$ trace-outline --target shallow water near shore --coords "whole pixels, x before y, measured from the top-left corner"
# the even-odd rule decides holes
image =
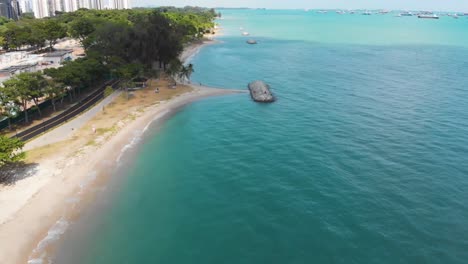
[[[244,94],[205,99],[187,106],[161,126],[150,127],[138,146],[123,156],[122,169],[93,207],[76,223],[72,224],[55,262],[72,264],[153,263],[465,263],[468,258],[468,123],[468,36],[464,33],[468,23],[468,18],[453,19],[446,17],[436,21],[378,16],[314,14],[301,11],[221,10],[224,19],[219,21],[224,28],[221,43],[204,48],[192,59],[195,66],[194,82],[217,87],[244,88],[250,80],[261,79],[267,81],[278,99],[275,104],[255,104]],[[247,45],[238,27],[243,27],[260,43],[255,46]]]

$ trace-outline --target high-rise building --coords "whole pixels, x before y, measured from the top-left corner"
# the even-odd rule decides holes
[[[51,16],[52,16],[55,14],[50,12],[50,6],[51,0],[33,0],[33,8],[34,16],[37,18],[41,18]]]
[[[63,12],[72,12],[77,10],[78,8],[77,1],[75,0],[63,0]]]
[[[0,0],[0,16],[2,16],[6,17],[10,19],[18,20],[21,13],[19,5],[20,4],[16,1],[18,0]]]
[[[109,5],[111,9],[131,9],[130,0],[108,0],[110,1],[110,5]]]
[[[106,6],[104,2],[106,0],[33,0],[33,11],[36,18],[40,18],[50,16],[54,16],[56,11],[65,12],[72,12],[77,10],[81,8],[94,9],[99,9],[97,10],[106,9]],[[111,9],[131,9],[130,0],[108,0],[108,7]],[[8,1],[6,0],[0,0],[1,1]],[[17,1],[15,0],[9,0],[12,1]]]
[[[30,0],[20,0],[18,1],[20,8],[20,12],[23,13],[28,13],[33,12],[32,3]]]

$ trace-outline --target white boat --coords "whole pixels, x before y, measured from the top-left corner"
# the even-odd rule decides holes
[[[440,17],[435,14],[428,15],[424,14],[422,15],[418,15],[418,18],[425,19],[440,19],[438,18]]]
[[[243,32],[242,35],[245,36],[249,36],[251,34],[247,32]]]
[[[399,15],[403,16],[413,16],[413,13],[411,12],[404,12]]]
[[[246,41],[246,43],[251,45],[258,44],[258,42],[257,41],[253,39],[250,39]]]

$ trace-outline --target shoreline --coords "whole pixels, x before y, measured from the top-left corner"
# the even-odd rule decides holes
[[[190,62],[190,60],[204,48],[204,47],[220,43],[220,41],[212,38],[209,38],[205,37],[205,38],[201,40],[194,43],[189,44],[187,47],[185,47],[183,51],[179,56],[180,61],[184,64]]]
[[[240,91],[193,86],[193,91],[184,93],[149,109],[100,146],[87,149],[78,157],[65,157],[54,161],[67,163],[62,167],[56,165],[54,170],[47,170],[54,175],[38,192],[31,196],[23,207],[14,214],[14,216],[0,225],[0,263],[48,263],[44,261],[53,254],[54,244],[66,230],[70,222],[79,217],[79,211],[87,207],[80,203],[87,203],[93,199],[86,196],[93,196],[93,184],[98,181],[107,181],[110,176],[107,172],[112,168],[116,166],[121,156],[130,145],[135,143],[135,139],[141,136],[149,125],[154,124],[162,125],[171,115],[176,113],[183,107],[193,102],[209,97],[238,93]]]
[[[20,178],[14,185],[6,186],[0,185],[0,206],[9,205],[9,210],[0,215],[0,263],[47,263],[48,258],[53,256],[55,247],[71,222],[79,217],[81,211],[86,209],[86,204],[92,202],[92,197],[96,194],[93,185],[104,186],[111,176],[109,170],[117,165],[120,158],[128,148],[138,142],[138,137],[144,134],[147,128],[154,123],[161,125],[171,116],[190,103],[209,97],[240,93],[245,91],[212,88],[194,85],[187,85],[192,90],[175,96],[144,109],[142,113],[97,146],[80,145],[76,146],[71,146],[64,156],[60,153],[52,154],[36,164],[34,169],[22,172],[31,174]],[[199,52],[205,46],[217,43],[217,41],[204,39],[203,41],[189,45],[181,55],[181,59],[184,63]],[[90,127],[89,122],[76,129],[84,130],[86,125]]]

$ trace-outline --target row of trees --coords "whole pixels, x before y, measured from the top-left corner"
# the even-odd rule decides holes
[[[57,40],[67,36],[67,28],[56,19],[26,19],[15,22],[16,21],[11,21],[0,26],[0,46],[5,50],[16,50],[25,47],[30,47],[38,49],[42,49],[47,43],[50,49],[56,44]]]
[[[67,62],[60,68],[53,68],[47,69],[43,72],[21,73],[4,82],[0,88],[0,116],[8,117],[8,120],[18,115],[22,110],[25,122],[29,123],[29,118],[27,109],[33,105],[41,117],[42,114],[39,105],[39,100],[50,100],[54,112],[58,101],[63,102],[64,97],[67,95],[71,103],[76,98],[82,88],[90,86],[100,80],[106,74],[107,69],[103,64],[96,60],[91,58],[80,58],[78,60]]]
[[[107,24],[125,27],[121,30],[126,30],[130,27],[135,29],[133,33],[137,34],[152,33],[142,29],[141,23],[148,22],[156,23],[158,26],[158,32],[162,34],[169,34],[162,29],[171,30],[180,41],[185,42],[201,36],[209,31],[214,26],[213,22],[213,18],[217,16],[214,10],[192,7],[187,7],[182,9],[167,7],[166,8],[150,9],[116,10],[93,10],[81,9],[75,12],[69,13],[62,13],[50,18],[35,19],[28,16],[17,21],[4,19],[0,20],[0,46],[5,50],[14,50],[26,48],[35,48],[42,49],[47,43],[51,49],[58,39],[68,36],[78,39],[84,44],[92,45],[92,39],[87,38],[98,29],[102,31],[106,29],[111,30]],[[154,15],[155,13],[160,14],[159,19]],[[84,40],[89,40],[86,44]]]
[[[57,101],[62,99],[66,94],[71,101],[78,96],[83,88],[90,86],[105,77],[115,77],[129,79],[142,74],[154,74],[157,69],[163,69],[172,75],[184,79],[189,79],[194,70],[192,65],[183,66],[178,57],[185,43],[201,37],[214,26],[213,21],[217,14],[212,10],[188,7],[181,9],[166,7],[157,9],[113,10],[86,10],[82,9],[71,13],[65,13],[53,18],[39,19],[25,19],[18,21],[3,21],[0,27],[0,41],[3,37],[3,48],[8,49],[24,47],[44,47],[44,43],[48,42],[50,49],[61,38],[67,35],[79,40],[85,49],[87,57],[64,63],[63,67],[56,69],[48,69],[41,73],[26,73],[20,74],[3,83],[0,89],[0,115],[10,117],[23,110],[25,122],[29,121],[27,109],[33,103],[41,114],[38,105],[39,99],[46,99],[51,100],[54,110]]]

